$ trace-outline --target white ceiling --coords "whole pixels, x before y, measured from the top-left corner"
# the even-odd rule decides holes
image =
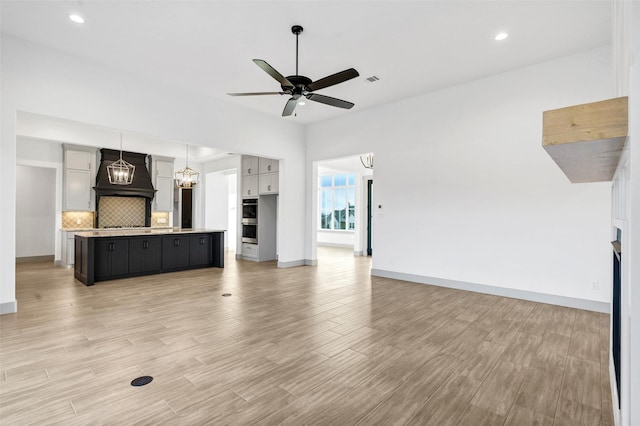
[[[351,67],[359,70],[361,77],[318,92],[356,103],[352,110],[344,110],[312,102],[298,109],[298,115],[282,119],[311,123],[347,114],[550,59],[610,44],[612,14],[610,1],[320,1],[96,1],[2,1],[2,32],[45,45],[166,84],[207,95],[280,117],[286,100],[284,96],[231,98],[226,92],[278,91],[278,84],[251,61],[255,58],[264,59],[284,75],[295,74],[295,38],[289,30],[294,23],[305,27],[300,39],[300,73],[314,80]],[[80,13],[87,21],[82,26],[67,19],[70,12]],[[511,36],[503,42],[495,42],[494,34],[506,30]],[[377,75],[381,81],[367,84],[364,78]]]

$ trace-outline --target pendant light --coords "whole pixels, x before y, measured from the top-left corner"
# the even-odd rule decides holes
[[[107,166],[108,179],[111,184],[122,185],[128,185],[132,184],[133,179],[135,170],[135,166],[123,160],[122,155],[122,132],[120,135],[120,158],[116,161]]]
[[[373,169],[374,162],[374,158],[373,154],[370,154],[366,156],[364,160],[362,156],[360,156],[360,160],[363,166],[364,167],[368,169]]]
[[[199,177],[199,173],[192,169],[188,165],[188,157],[189,147],[187,144],[186,149],[186,167],[180,170],[175,173],[176,185],[180,188],[191,188],[197,184]]]

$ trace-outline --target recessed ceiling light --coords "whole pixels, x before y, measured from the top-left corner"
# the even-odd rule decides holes
[[[75,14],[71,14],[70,16],[69,14],[69,19],[76,23],[82,24],[85,22],[84,18],[79,15]]]
[[[500,32],[495,36],[495,40],[498,41],[504,40],[509,37],[508,33],[504,32]]]
[[[306,102],[302,101],[298,102],[298,106],[299,105],[303,106],[306,105]]]

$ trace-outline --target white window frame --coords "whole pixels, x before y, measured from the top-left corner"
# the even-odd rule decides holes
[[[334,172],[332,173],[323,173],[318,175],[318,220],[317,227],[318,231],[327,232],[344,232],[353,233],[356,228],[356,189],[356,180],[358,179],[358,175],[353,172]],[[335,207],[335,195],[337,189],[345,189],[345,200],[347,219],[347,229],[325,228],[322,227],[322,194],[324,190],[331,190],[332,197],[331,202],[332,207]],[[349,189],[353,189],[353,228],[349,228]],[[345,185],[335,185],[335,175],[345,175]],[[326,186],[322,186],[322,177],[332,176],[332,183],[331,187]],[[353,183],[349,185],[349,177],[353,175]],[[333,225],[335,218],[333,215],[331,224]],[[332,209],[332,214],[335,214],[335,208]]]

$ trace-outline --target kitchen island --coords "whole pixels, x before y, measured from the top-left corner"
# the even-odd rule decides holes
[[[207,267],[224,267],[224,230],[194,229],[173,228],[169,229],[136,228],[117,230],[97,230],[76,233],[74,241],[75,248],[74,277],[89,287],[99,280],[100,281]]]

